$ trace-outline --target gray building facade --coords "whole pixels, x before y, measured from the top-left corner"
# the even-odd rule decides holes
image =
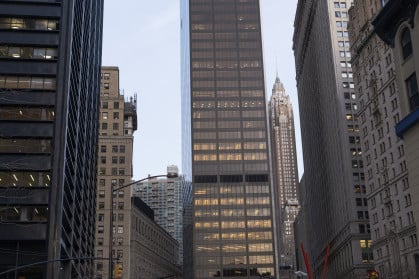
[[[369,269],[373,269],[372,245],[370,235],[368,231],[369,219],[363,162],[361,154],[360,132],[357,117],[358,109],[354,88],[349,38],[348,37],[348,11],[353,1],[310,0],[298,2],[294,26],[293,46],[296,63],[296,77],[299,101],[304,163],[305,199],[302,208],[304,212],[307,237],[304,245],[309,256],[315,278],[322,276],[325,259],[329,258],[325,276],[332,278],[362,278],[366,276]]]
[[[41,264],[6,274],[1,278],[92,278],[93,263],[90,258],[94,257],[94,241],[96,181],[96,165],[101,52],[103,1],[85,1],[77,0],[59,1],[36,0],[32,1],[0,1],[0,197],[0,272],[28,264],[50,260],[70,258],[88,258],[84,261],[56,261],[49,264]]]

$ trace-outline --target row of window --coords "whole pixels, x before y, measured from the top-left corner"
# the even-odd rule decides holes
[[[59,25],[59,21],[56,19],[29,18],[27,18],[5,17],[0,17],[0,29],[12,29],[17,30],[19,29],[30,30],[51,31],[58,30]]]
[[[244,69],[251,69],[255,68],[260,69],[262,65],[262,64],[261,60],[252,60],[240,61],[240,62],[234,59],[232,60],[219,60],[213,61],[213,59],[203,60],[201,58],[201,61],[193,61],[191,62],[193,70],[194,69],[239,69],[237,68]]]
[[[255,98],[262,97],[264,96],[263,91],[263,90],[258,89],[244,90],[246,89],[239,90],[230,89],[226,90],[194,90],[191,95],[195,98],[215,98],[215,97],[219,98],[238,97],[240,96],[245,98],[250,97]]]
[[[212,29],[219,31],[219,30],[228,31],[235,31],[236,29],[243,30],[258,30],[259,26],[258,22],[248,23],[250,22],[240,22],[237,24],[233,21],[229,22],[225,22],[221,23],[217,22],[213,24],[211,23],[197,23],[191,24],[191,30],[194,31],[200,30],[199,31],[205,30],[208,31],[214,30]]]
[[[196,89],[197,88],[204,88],[213,87],[222,88],[236,88],[240,87],[242,88],[251,87],[259,88],[264,86],[263,80],[258,79],[254,80],[242,80],[238,81],[238,80],[233,79],[231,80],[193,80],[192,83],[192,87]]]
[[[114,175],[126,175],[125,168],[119,168],[119,171],[118,168],[111,168],[111,173],[109,174]],[[100,169],[99,167],[99,175],[106,175],[106,168],[101,167]]]
[[[52,77],[25,76],[4,76],[0,75],[0,88],[9,89],[39,89],[56,90],[56,79]]]
[[[125,145],[119,145],[119,149],[118,150],[118,145],[112,145],[111,149],[112,153],[116,153],[121,152],[119,153],[124,153],[126,149]],[[105,153],[107,152],[107,146],[105,145],[101,145],[100,148],[100,152]]]
[[[231,58],[249,58],[260,59],[261,55],[261,52],[252,49],[250,50],[245,49],[238,51],[235,49],[222,49],[224,50],[219,50],[215,51],[215,53],[212,51],[202,50],[196,51],[192,51],[191,55],[192,59],[209,58],[215,57],[216,59]]]
[[[191,48],[196,49],[204,49],[211,50],[215,47],[216,49],[252,49],[260,48],[261,47],[261,43],[257,41],[242,41],[238,42],[232,41],[219,41],[215,42],[215,46],[213,41],[207,40],[209,41],[196,41],[192,42],[191,47]]]
[[[243,160],[247,161],[256,160],[267,160],[267,154],[263,152],[255,152],[253,153],[243,153],[245,154],[237,153],[222,153],[218,154],[218,160],[223,161],[239,161]],[[195,161],[216,161],[217,159],[217,154],[194,154],[193,159]]]
[[[47,222],[48,218],[48,207],[44,206],[11,206],[7,207],[1,206],[0,209],[0,223],[13,222],[24,222],[22,223],[31,222]]]
[[[195,222],[194,225],[196,229],[212,229],[221,227],[222,228],[232,228],[232,223],[235,223],[236,228],[271,228],[271,220],[248,220],[245,222],[243,221],[238,221],[232,222],[234,221],[222,222]],[[246,222],[246,226],[245,225]]]
[[[254,149],[258,149],[265,150],[266,148],[266,142],[246,142],[242,143],[238,142],[219,142],[218,145],[218,150],[239,150],[246,149],[244,150]],[[193,150],[215,150],[217,149],[216,144],[217,143],[195,143],[193,146]]]
[[[216,122],[211,120],[209,121],[196,121],[196,120],[192,122],[192,127],[197,130],[200,129],[216,129],[214,128],[221,129],[238,129],[242,128],[245,129],[260,128],[264,128],[265,126],[265,121],[218,121]]]
[[[270,208],[254,208],[250,209],[246,209],[246,215],[244,209],[225,209],[221,210],[221,216],[226,217],[242,217],[246,216],[259,217],[267,217],[271,216]],[[196,217],[216,217],[219,215],[218,211],[210,210],[195,210],[194,215]]]
[[[246,199],[246,204],[249,205],[269,205],[270,203],[270,198],[268,197],[252,197],[242,198],[233,197],[229,198],[212,199],[208,198],[196,198],[194,201],[195,206],[199,206],[222,205],[244,205]]]
[[[10,139],[0,138],[0,153],[52,153],[52,145],[51,140],[47,139]]]
[[[111,161],[112,164],[125,164],[125,156],[120,156],[119,159],[119,161],[117,156],[112,156]],[[106,156],[101,156],[100,159],[100,163],[102,164],[106,164]]]
[[[26,47],[20,47],[14,46],[0,45],[0,58],[14,58],[19,59],[17,58],[26,59],[57,59],[58,57],[58,53],[56,48],[48,48]]]
[[[195,109],[200,109],[221,108],[241,108],[239,107],[246,108],[264,108],[266,103],[262,100],[244,100],[240,101],[236,100],[223,100],[221,101],[193,101],[192,104],[192,108]]]
[[[0,120],[6,120],[39,121],[53,121],[55,117],[55,113],[53,108],[35,108],[15,107],[2,107],[0,110]]]
[[[261,70],[246,70],[242,71],[232,70],[215,70],[217,71],[209,70],[194,70],[192,73],[192,78],[196,80],[197,79],[214,79],[214,75],[215,76],[219,79],[230,79],[239,78],[240,74],[240,78],[251,78],[256,79],[262,78],[263,75]]]
[[[51,172],[16,172],[10,171],[6,172],[1,170],[0,175],[0,187],[49,187],[51,183]]]
[[[265,115],[265,111],[261,110],[220,110],[216,111],[212,110],[201,110],[197,109],[192,112],[192,118],[195,119],[208,119],[212,120],[217,117],[220,118],[231,118],[229,119],[236,118],[240,119],[251,118],[259,118],[264,119]]]
[[[215,41],[219,40],[222,41],[236,41],[237,39],[240,41],[244,41],[248,40],[250,41],[255,40],[259,40],[260,38],[260,34],[259,32],[249,31],[240,30],[240,32],[217,32],[211,33],[213,32],[208,32],[196,31],[192,32],[191,37],[192,40],[213,40],[215,37]]]
[[[214,187],[205,187],[195,186],[194,189],[194,195],[211,195],[218,194],[218,192],[221,194],[239,194],[243,193],[252,194],[256,193],[260,194],[265,193],[270,193],[270,190],[269,185],[253,185],[249,186],[237,185],[222,185],[224,186]]]

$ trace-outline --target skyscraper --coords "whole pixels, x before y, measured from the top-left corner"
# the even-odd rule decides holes
[[[182,266],[184,258],[183,255],[183,251],[184,241],[183,232],[185,224],[184,216],[186,207],[189,207],[192,199],[190,194],[191,188],[191,184],[185,181],[181,175],[180,177],[174,178],[154,179],[141,182],[133,186],[133,196],[141,198],[155,213],[155,222],[164,229],[175,239],[179,242],[179,260],[178,265]]]
[[[289,96],[286,95],[284,86],[277,76],[272,91],[272,95],[269,104],[269,115],[273,157],[273,166],[275,183],[278,211],[279,211],[280,250],[281,260],[279,264],[287,272],[295,267],[295,249],[293,224],[299,210],[299,205],[297,196],[298,174],[295,137],[294,118],[292,105]]]
[[[96,242],[95,253],[97,257],[108,257],[109,253],[110,225],[110,198],[112,186],[122,186],[131,182],[132,175],[133,141],[133,134],[137,129],[136,99],[124,100],[124,95],[120,94],[119,85],[119,67],[102,67],[101,75],[100,116],[98,165],[97,206]],[[113,216],[113,257],[122,263],[123,274],[124,278],[130,278],[130,254],[131,206],[131,188],[127,187],[114,193]],[[96,261],[95,279],[108,278],[109,260]]]
[[[348,10],[353,1],[314,0],[310,1],[299,0],[297,6],[293,44],[296,63],[296,77],[299,101],[304,163],[305,198],[303,206],[307,237],[306,250],[310,257],[315,278],[323,276],[325,259],[327,263],[326,278],[361,278],[367,275],[367,270],[373,269],[372,244],[368,230],[369,218],[363,163],[361,155],[360,132],[358,121],[358,109],[354,88],[349,38],[348,37]]]
[[[182,15],[182,114],[184,126],[183,137],[183,170],[187,178],[191,178],[193,183],[194,209],[193,208],[194,228],[193,238],[194,278],[199,279],[218,277],[268,278],[276,274],[274,204],[270,172],[269,139],[267,122],[261,37],[259,0],[226,0],[222,1],[204,0],[184,0],[181,7]]]
[[[96,192],[96,163],[101,52],[103,1],[90,0],[48,1],[0,1],[0,204],[0,272],[28,264],[50,260],[76,258],[72,261],[56,261],[49,264],[44,263],[9,273],[6,278],[92,278],[92,260],[81,261],[76,259],[94,257],[95,196]]]

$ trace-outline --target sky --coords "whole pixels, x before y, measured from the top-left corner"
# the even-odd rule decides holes
[[[180,9],[178,0],[162,0],[150,1],[124,0],[122,6],[120,1],[105,1],[102,66],[118,66],[120,71],[120,88],[126,99],[137,94],[138,129],[134,134],[133,179],[141,179],[149,175],[158,175],[166,173],[166,167],[173,164],[178,166],[181,174],[181,137],[180,48]],[[292,100],[296,124],[297,156],[300,178],[303,172],[303,168],[298,110],[298,101],[295,80],[295,69],[292,42],[294,17],[297,0],[261,0],[261,9],[264,55],[266,92],[267,100],[271,95],[272,89],[277,73]]]

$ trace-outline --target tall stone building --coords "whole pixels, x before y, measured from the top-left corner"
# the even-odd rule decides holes
[[[40,0],[24,1],[0,1],[0,273],[12,269],[8,274],[2,274],[2,278],[49,278],[92,278],[93,272],[95,212],[97,142],[100,71],[102,40],[103,0],[86,0],[50,1]],[[16,271],[17,267],[38,262],[45,262]],[[76,258],[72,261],[57,261],[47,264],[46,260]],[[83,262],[77,258],[87,258]]]
[[[299,205],[297,196],[298,174],[295,137],[294,118],[292,105],[289,96],[286,95],[284,86],[278,77],[277,77],[272,90],[272,95],[269,104],[269,118],[271,127],[271,137],[273,154],[273,165],[275,181],[275,185],[278,199],[277,204],[279,208],[280,216],[280,220],[279,228],[280,234],[280,266],[282,270],[292,270],[296,267],[295,258],[295,249],[293,224],[299,210]]]
[[[183,171],[187,178],[192,178],[194,203],[193,215],[194,221],[193,243],[194,279],[241,277],[246,278],[275,277],[277,268],[276,229],[270,158],[265,95],[259,0],[227,0],[223,1],[201,0],[183,0],[181,4],[182,18],[182,83],[183,159]]]
[[[326,278],[364,278],[367,274],[367,270],[373,269],[372,244],[368,229],[369,219],[365,179],[361,154],[360,129],[357,119],[358,111],[352,73],[350,46],[348,35],[348,10],[353,1],[312,0],[308,1],[299,0],[294,25],[294,50],[296,65],[296,76],[299,101],[305,176],[305,200],[303,206],[307,236],[305,246],[310,258],[314,276],[321,278],[327,258]]]
[[[349,33],[351,40],[351,49],[353,56],[352,65],[357,99],[362,148],[362,157],[365,163],[366,185],[369,207],[371,234],[373,246],[375,268],[379,273],[381,278],[416,278],[415,256],[418,252],[417,242],[411,240],[416,238],[417,230],[414,218],[412,202],[413,194],[409,182],[404,142],[396,134],[395,127],[402,118],[399,94],[399,86],[396,79],[395,55],[393,49],[384,43],[375,32],[372,22],[382,8],[382,0],[368,1],[356,0],[350,11],[350,24]]]
[[[110,197],[112,193],[111,186],[121,186],[131,183],[132,174],[133,134],[137,127],[136,99],[124,100],[124,96],[120,94],[119,83],[119,67],[102,67],[101,76],[100,112],[99,119],[100,126],[99,135],[97,194],[96,251],[96,257],[108,257],[109,253],[110,227]],[[131,199],[131,188],[127,187],[114,193],[113,216],[113,258],[123,264],[123,278],[130,278],[130,233]],[[109,260],[96,262],[96,279],[108,278]]]

